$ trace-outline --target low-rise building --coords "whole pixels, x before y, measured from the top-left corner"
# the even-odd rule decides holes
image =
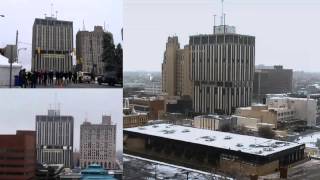
[[[318,106],[317,105],[317,101],[314,99],[306,98],[302,98],[282,97],[267,97],[266,101],[267,107],[277,109],[282,108],[289,109],[295,112],[296,113],[293,113],[296,119],[301,120],[306,122],[307,126],[312,127],[316,125],[317,114],[317,110]],[[283,114],[283,118],[290,118],[292,112],[284,112],[286,113],[281,113]]]
[[[149,121],[148,116],[146,113],[135,113],[137,114],[133,114],[123,115],[123,127],[126,128],[142,126],[146,125],[148,122]]]
[[[26,180],[35,179],[36,165],[36,135],[35,131],[17,131],[15,135],[0,135],[0,180]]]
[[[215,115],[200,115],[202,116],[198,116],[194,117],[193,127],[202,129],[215,130],[220,130],[227,126],[231,129],[232,128],[236,127],[237,123],[235,118],[231,116]]]
[[[237,108],[236,111],[235,115],[238,116],[250,118],[255,118],[260,119],[260,123],[264,123],[273,124],[275,129],[276,127],[277,129],[277,119],[278,119],[277,115],[278,115],[276,111],[272,109],[267,109],[269,108],[265,105],[261,104],[256,104],[249,107],[245,107]]]
[[[276,140],[236,134],[195,128],[168,124],[157,124],[141,127],[129,128],[123,129],[124,137],[124,152],[128,154],[137,155],[149,158],[160,159],[164,162],[181,165],[182,164],[187,167],[205,171],[212,172],[213,169],[231,173],[236,172],[249,176],[259,176],[269,174],[283,169],[281,173],[282,177],[286,174],[288,166],[291,166],[300,161],[305,159],[304,150],[305,144],[294,143]]]

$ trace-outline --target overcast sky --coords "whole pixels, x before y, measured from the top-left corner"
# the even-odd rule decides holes
[[[314,71],[319,71],[320,65],[319,46],[320,38],[320,0],[224,0],[224,7],[226,15],[226,24],[232,25],[236,26],[237,33],[252,35],[256,36],[256,64],[261,64],[270,65],[281,64],[288,68],[292,68],[295,70]],[[140,70],[161,71],[161,65],[166,43],[168,36],[178,35],[181,47],[187,44],[190,35],[212,33],[213,25],[213,14],[221,15],[221,0],[124,0],[124,66],[125,70]]]
[[[60,115],[70,115],[74,117],[74,147],[79,151],[80,131],[80,126],[84,121],[86,117],[89,122],[96,123],[102,123],[102,114],[111,115],[112,122],[117,125],[117,149],[122,151],[122,89],[88,89],[84,90],[78,89],[44,89],[40,90],[24,89],[2,89],[0,95],[0,115],[1,113],[0,122],[0,134],[15,134],[16,130],[35,130],[35,115],[47,115],[48,109],[58,102],[60,103]]]
[[[77,31],[83,27],[83,21],[84,21],[86,30],[93,30],[94,26],[97,25],[104,26],[104,22],[105,22],[107,30],[113,33],[115,41],[117,43],[121,42],[121,29],[123,26],[123,0],[1,0],[0,5],[0,15],[4,14],[6,18],[0,18],[0,48],[5,46],[7,44],[15,44],[16,30],[19,30],[19,41],[28,43],[26,44],[19,44],[20,48],[24,47],[28,48],[27,51],[21,51],[19,57],[23,65],[29,69],[31,65],[31,54],[32,32],[32,28],[35,18],[44,18],[44,14],[51,15],[51,2],[53,5],[53,12],[58,11],[58,19],[63,20],[73,21],[74,37],[74,42]]]

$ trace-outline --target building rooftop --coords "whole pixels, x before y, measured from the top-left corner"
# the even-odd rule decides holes
[[[208,130],[195,128],[182,126],[167,124],[158,124],[156,125],[152,125],[140,127],[128,128],[124,129],[124,131],[137,133],[165,138],[197,144],[219,148],[236,151],[263,156],[271,155],[271,154],[285,150],[295,147],[300,146],[301,144],[282,141],[251,136],[242,135],[236,134],[217,131]]]
[[[104,169],[98,164],[90,164],[85,170],[81,171],[82,177],[81,179],[84,180],[116,180],[113,176],[109,175],[107,171]]]

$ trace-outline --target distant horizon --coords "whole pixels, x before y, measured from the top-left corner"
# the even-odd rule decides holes
[[[236,33],[250,35],[256,37],[256,55],[255,60],[256,64],[269,64],[273,65],[280,64],[289,69],[293,69],[294,71],[317,72],[320,67],[320,63],[318,53],[318,47],[320,27],[314,20],[320,18],[320,1],[308,0],[263,0],[259,1],[249,0],[224,0],[224,13],[226,13],[226,25],[231,25],[236,27]],[[216,19],[217,21],[216,25],[220,25],[221,5],[221,0],[124,0],[124,25],[125,29],[124,34],[124,71],[134,71],[146,69],[153,71],[160,71],[167,40],[169,36],[176,36],[178,37],[181,48],[188,44],[190,35],[205,34],[213,34],[213,15],[217,15]]]
[[[153,73],[151,72],[159,73],[157,72],[161,73],[162,71],[161,70],[159,71],[151,70],[153,71],[143,70],[125,70],[123,71],[124,73],[129,72],[140,72]],[[316,73],[314,74],[320,73],[320,71],[318,72],[312,72],[304,71],[294,70],[293,68],[293,72],[297,72],[312,73]],[[286,69],[288,68],[283,67]]]

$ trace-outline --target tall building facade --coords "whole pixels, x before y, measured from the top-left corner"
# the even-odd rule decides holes
[[[36,134],[37,154],[37,158],[38,162],[42,163],[51,164],[64,164],[65,167],[73,167],[73,138],[74,124],[74,120],[72,116],[64,116],[60,115],[60,110],[49,110],[47,115],[36,115]]]
[[[73,22],[57,20],[57,18],[51,17],[47,17],[43,19],[36,18],[34,22],[33,28],[32,45],[32,67],[31,67],[33,71],[40,71],[67,72],[72,71],[73,67],[72,53],[73,51]]]
[[[81,125],[80,130],[80,164],[81,168],[86,168],[93,164],[97,164],[101,165],[104,169],[117,169],[116,154],[116,125],[111,125],[111,116],[103,116],[101,124],[92,124],[89,122],[85,122]]]
[[[17,131],[16,135],[0,135],[0,180],[30,180],[35,179],[36,165],[36,133],[33,131]]]
[[[194,83],[194,111],[201,113],[207,113],[230,114],[238,107],[248,106],[251,105],[251,101],[255,62],[255,37],[251,36],[236,34],[235,31],[235,27],[222,25],[223,26],[214,27],[214,33],[207,35],[199,35],[191,36],[189,41],[191,58],[192,63],[191,68],[191,79]]]
[[[103,45],[103,37],[105,32],[104,31],[102,27],[103,26],[95,26],[93,31],[92,32],[86,31],[78,31],[76,37],[76,53],[78,64],[80,64],[82,72],[92,72],[95,74],[103,74],[104,70],[104,62],[102,61]]]
[[[189,57],[189,46],[186,46],[182,49],[180,49],[180,45],[178,41],[178,37],[174,36],[175,37],[169,37],[166,45],[166,49],[164,55],[164,59],[162,65],[162,91],[169,96],[179,96],[188,95],[192,98],[192,83],[190,79],[190,65],[191,65]]]
[[[274,66],[271,68],[265,68],[263,67],[255,70],[253,88],[253,96],[257,101],[261,102],[263,98],[265,98],[266,93],[267,94],[275,94],[286,93],[290,93],[292,92],[293,84],[293,70],[291,69],[284,69],[283,66]]]

